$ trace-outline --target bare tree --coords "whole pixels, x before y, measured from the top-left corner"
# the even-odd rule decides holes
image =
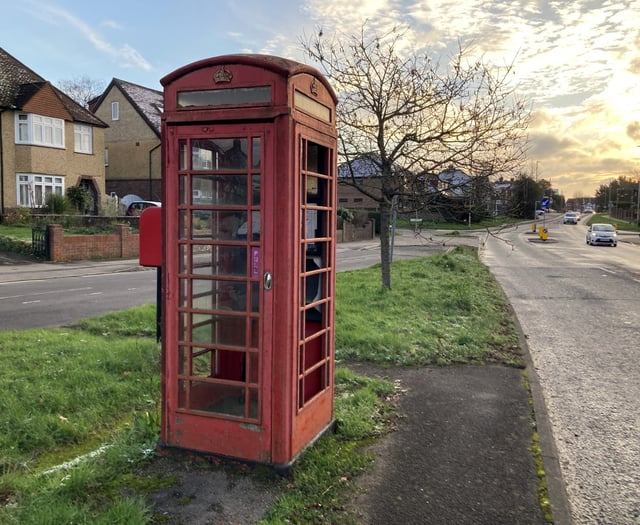
[[[101,80],[93,79],[87,76],[81,76],[68,80],[61,80],[57,83],[57,87],[76,102],[83,106],[85,108],[89,108],[89,102],[101,94],[105,88],[105,82]]]
[[[432,60],[426,50],[414,50],[406,55],[402,53],[408,32],[395,29],[387,33],[368,35],[366,22],[358,35],[335,35],[328,39],[321,30],[301,42],[305,52],[318,64],[332,84],[339,97],[337,120],[340,158],[351,172],[340,181],[352,185],[378,203],[380,212],[381,268],[382,287],[391,289],[389,224],[396,201],[413,202],[416,207],[424,206],[434,195],[428,179],[451,166],[468,171],[473,178],[487,178],[515,172],[525,158],[526,132],[530,118],[530,110],[524,102],[518,99],[509,83],[512,64],[501,69],[492,67],[481,60],[467,61],[468,52],[460,47],[446,67]],[[364,159],[375,167],[377,181],[370,185],[352,168]]]

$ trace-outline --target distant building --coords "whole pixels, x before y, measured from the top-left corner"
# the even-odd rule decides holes
[[[379,206],[378,202],[358,189],[360,187],[367,192],[374,195],[379,195],[381,184],[380,170],[376,160],[376,156],[372,154],[370,155],[363,155],[349,163],[343,163],[338,166],[337,176],[338,178],[338,206],[342,208],[346,208],[354,210],[363,210],[374,211],[378,210]]]
[[[90,197],[89,213],[98,213],[105,192],[104,149],[104,135],[107,124],[8,53],[0,47],[0,214],[3,218],[10,210],[23,207],[32,208],[42,207],[50,194],[64,195],[68,187],[77,186],[86,188]]]
[[[105,157],[106,191],[122,197],[128,194],[134,194],[146,200],[161,201],[161,117],[163,110],[163,92],[134,84],[114,77],[103,93],[90,103],[90,108],[97,117],[109,123],[109,127],[105,133]]]

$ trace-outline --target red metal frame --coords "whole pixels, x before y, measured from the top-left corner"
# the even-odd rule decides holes
[[[335,95],[324,78],[313,68],[281,58],[253,55],[234,55],[203,60],[180,69],[161,80],[165,90],[165,111],[163,119],[164,172],[163,179],[163,395],[162,444],[277,465],[291,464],[299,452],[333,423],[336,169]]]

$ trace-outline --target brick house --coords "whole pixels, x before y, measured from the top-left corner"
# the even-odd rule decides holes
[[[0,217],[19,207],[39,208],[44,205],[49,194],[64,195],[67,188],[78,185],[87,189],[91,199],[89,212],[98,214],[105,189],[104,164],[104,131],[107,126],[104,122],[5,51],[0,47]]]
[[[103,93],[89,104],[90,109],[99,118],[109,123],[109,127],[105,132],[106,191],[122,197],[128,194],[134,194],[146,200],[161,201],[161,117],[163,109],[163,93],[119,79],[114,77]]]

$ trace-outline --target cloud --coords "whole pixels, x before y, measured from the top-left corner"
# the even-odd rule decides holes
[[[114,29],[119,30],[123,29],[123,26],[116,21],[112,20],[106,20],[101,23],[101,26],[111,29]]]
[[[127,44],[117,47],[112,44],[101,36],[99,32],[94,29],[88,24],[70,12],[61,8],[51,5],[42,4],[38,2],[31,3],[38,12],[33,14],[40,17],[43,13],[47,13],[52,16],[54,22],[62,22],[70,26],[76,30],[86,39],[92,44],[95,49],[113,58],[119,62],[121,67],[140,69],[144,71],[151,71],[153,66],[137,51]]]
[[[530,153],[532,157],[539,160],[554,159],[558,157],[573,156],[579,148],[579,142],[567,138],[561,139],[551,134],[535,133],[530,134]]]
[[[633,121],[628,124],[626,129],[626,133],[628,137],[629,137],[634,141],[640,144],[640,121]]]

